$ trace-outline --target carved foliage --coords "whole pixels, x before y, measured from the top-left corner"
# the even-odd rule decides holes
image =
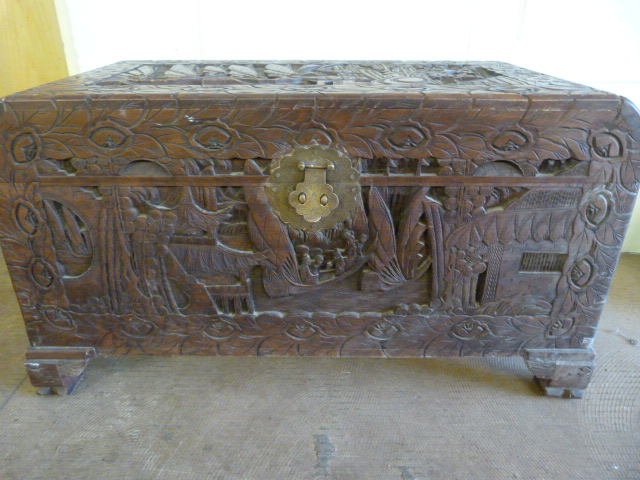
[[[372,227],[372,233],[374,234],[373,251],[370,257],[369,264],[374,271],[378,272],[383,282],[390,285],[404,283],[406,279],[403,274],[400,267],[397,256],[396,237],[392,218],[386,203],[382,197],[380,192],[377,188],[371,187],[369,194],[369,208]]]
[[[127,315],[122,316],[85,314],[82,320],[72,313],[69,320],[58,319],[63,328],[43,323],[31,323],[30,328],[37,329],[48,344],[67,344],[79,336],[99,347],[105,352],[130,353],[143,351],[151,354],[266,355],[397,356],[431,356],[476,355],[479,350],[492,355],[509,355],[523,345],[533,348],[541,348],[549,344],[546,334],[547,317],[526,315],[457,315],[439,314],[427,308],[412,305],[401,307],[392,312],[339,313],[335,314],[325,312],[286,314],[278,312],[265,312],[254,314],[203,316],[199,315],[178,316],[170,314],[151,319]],[[593,336],[593,328],[581,326],[575,328],[571,345],[578,347],[582,339]]]

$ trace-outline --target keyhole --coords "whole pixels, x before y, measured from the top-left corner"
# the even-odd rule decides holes
[[[323,194],[320,198],[320,203],[322,206],[326,206],[328,203],[328,196],[325,194]]]
[[[303,191],[298,197],[298,202],[303,205],[304,204],[306,203],[307,197],[305,193]]]

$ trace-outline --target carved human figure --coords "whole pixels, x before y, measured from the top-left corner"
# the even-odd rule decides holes
[[[459,284],[461,280],[461,270],[465,267],[466,263],[464,258],[465,256],[465,252],[461,250],[454,250],[452,253],[452,257],[450,261],[449,268],[445,278],[446,288],[446,296],[451,303],[460,302],[458,295],[459,290],[460,292]]]
[[[355,263],[358,255],[358,248],[354,232],[346,227],[341,234],[342,239],[345,241],[346,245],[345,253],[346,255],[345,267],[348,271]]]
[[[346,262],[344,257],[338,248],[333,251],[333,261],[335,268],[335,275],[337,276],[341,275],[345,272],[346,268]]]
[[[346,251],[347,257],[355,257],[357,254],[357,243],[355,237],[355,235],[353,231],[347,228],[342,231],[342,237],[345,241],[347,246]]]
[[[319,254],[313,258],[312,266],[311,264],[311,270],[313,274],[318,278],[319,274],[320,269],[324,262],[324,256]]]
[[[465,268],[464,272],[463,301],[463,306],[475,306],[476,304],[478,280],[480,274],[486,271],[487,266],[480,255],[474,253],[468,254],[468,264]]]
[[[476,297],[478,282],[478,276],[485,271],[487,267],[481,256],[475,253],[459,250],[455,252],[452,268],[447,276],[447,290],[450,301],[455,302],[463,307],[471,307],[476,306]]]
[[[357,251],[357,255],[359,256],[363,256],[364,254],[363,249],[364,251],[364,246],[366,243],[368,239],[368,235],[364,233],[360,233],[358,236]]]
[[[299,271],[300,278],[303,284],[317,284],[318,276],[313,273],[312,269],[313,261],[307,249],[302,252],[301,260],[300,264]]]

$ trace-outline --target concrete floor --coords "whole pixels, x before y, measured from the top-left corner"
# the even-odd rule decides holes
[[[139,357],[100,358],[92,362],[75,394],[67,397],[39,397],[28,382],[22,363],[27,341],[6,271],[0,271],[0,479],[176,479],[265,480],[306,479],[463,480],[484,479],[640,479],[640,344],[640,256],[623,256],[595,344],[598,368],[583,401],[541,397],[521,359],[432,359],[428,360]]]

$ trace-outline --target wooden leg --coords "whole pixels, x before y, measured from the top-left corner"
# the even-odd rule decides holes
[[[523,356],[528,367],[533,373],[536,381],[544,391],[546,395],[569,398],[582,398],[584,392],[590,381],[595,364],[594,359],[595,353],[592,348],[586,349],[528,349],[524,351]]]
[[[71,394],[80,380],[85,369],[90,359],[96,356],[96,350],[92,347],[31,347],[26,353],[26,360],[25,365],[33,386],[37,388],[40,394],[62,393]]]

